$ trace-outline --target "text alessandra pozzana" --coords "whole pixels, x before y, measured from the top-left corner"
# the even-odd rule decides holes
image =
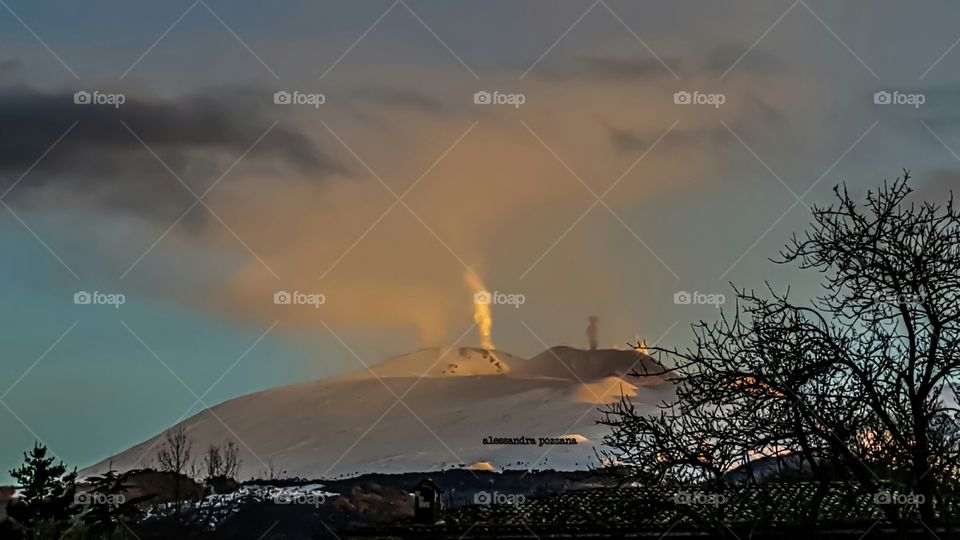
[[[541,446],[548,445],[578,444],[577,438],[571,437],[542,437],[538,438],[526,437],[488,437],[483,438],[483,444],[488,445],[537,445]]]

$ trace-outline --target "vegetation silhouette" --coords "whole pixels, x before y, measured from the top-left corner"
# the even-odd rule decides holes
[[[602,423],[611,427],[604,459],[623,466],[614,469],[623,481],[652,486],[693,486],[716,494],[742,483],[801,481],[817,485],[811,496],[802,501],[802,517],[813,524],[821,520],[828,493],[840,485],[860,493],[870,493],[889,521],[914,520],[926,526],[949,525],[957,483],[960,436],[955,400],[960,369],[960,218],[951,195],[945,203],[914,201],[909,172],[869,193],[860,204],[843,185],[834,188],[835,203],[812,208],[813,222],[805,232],[795,236],[772,262],[791,265],[820,276],[820,293],[803,303],[768,283],[762,292],[734,287],[736,302],[715,321],[693,324],[693,344],[686,348],[652,347],[664,370],[637,370],[636,377],[665,376],[673,383],[676,397],[652,414],[638,414],[628,397],[603,409]],[[724,518],[722,505],[714,516]]]

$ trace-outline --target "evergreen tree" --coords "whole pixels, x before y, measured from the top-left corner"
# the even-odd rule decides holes
[[[110,470],[102,475],[89,478],[90,486],[89,491],[78,498],[83,508],[80,518],[92,531],[103,534],[110,533],[124,533],[130,525],[138,523],[143,516],[140,504],[152,498],[152,495],[129,498],[126,492],[133,486],[128,483],[130,477],[142,471],[136,470],[118,473],[114,470]]]
[[[8,516],[22,526],[31,530],[41,523],[64,531],[69,525],[70,518],[76,513],[74,506],[76,471],[68,472],[66,466],[61,462],[54,463],[56,458],[47,456],[49,450],[38,441],[29,453],[24,452],[25,462],[21,467],[10,471],[11,476],[15,479],[20,487],[20,496],[16,501],[8,504]]]

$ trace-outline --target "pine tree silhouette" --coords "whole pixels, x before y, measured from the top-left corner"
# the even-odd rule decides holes
[[[68,473],[66,467],[60,460],[55,464],[55,457],[47,457],[48,449],[37,441],[34,447],[29,453],[24,452],[25,462],[20,468],[9,471],[19,485],[21,494],[16,503],[8,504],[8,516],[26,528],[33,529],[42,523],[46,526],[65,529],[69,526],[69,520],[76,512],[74,505],[76,470]]]

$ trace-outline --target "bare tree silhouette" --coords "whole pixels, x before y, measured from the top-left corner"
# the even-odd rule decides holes
[[[238,475],[241,462],[239,455],[239,449],[235,442],[230,441],[221,446],[214,444],[209,445],[202,458],[202,469],[207,479],[222,477],[223,478],[234,478]]]
[[[666,368],[660,373],[642,372],[635,376],[670,375],[677,397],[653,415],[638,414],[628,398],[605,408],[602,423],[610,426],[608,460],[626,465],[631,477],[647,482],[710,482],[722,486],[724,475],[736,466],[749,468],[759,456],[798,456],[818,485],[808,516],[815,521],[830,480],[846,480],[874,493],[891,482],[918,495],[920,519],[929,524],[936,520],[936,504],[956,479],[960,443],[955,402],[960,366],[960,217],[951,198],[946,203],[912,202],[908,171],[903,176],[866,194],[865,203],[859,205],[844,186],[834,187],[835,204],[813,208],[813,223],[803,235],[795,235],[775,261],[822,275],[820,294],[804,303],[793,302],[789,289],[778,291],[768,284],[762,294],[735,287],[736,304],[716,321],[695,323],[693,344],[687,348],[654,348]],[[895,518],[897,509],[887,506],[883,510]]]
[[[156,453],[157,461],[162,471],[172,473],[174,483],[173,490],[177,518],[180,519],[184,475],[193,471],[194,462],[191,456],[193,443],[182,424],[181,425],[170,429],[164,435],[164,441]]]

